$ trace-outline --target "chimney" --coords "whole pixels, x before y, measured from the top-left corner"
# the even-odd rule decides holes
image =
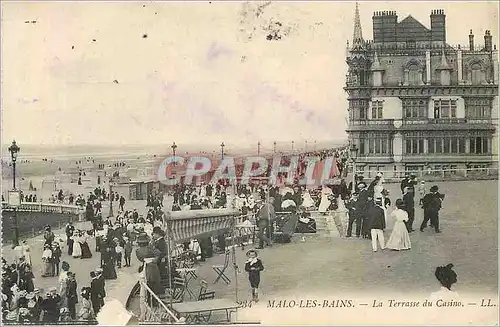
[[[446,40],[446,16],[444,12],[444,10],[440,9],[438,10],[432,10],[431,13],[430,17],[431,23],[431,40],[434,41],[440,41],[445,42]]]
[[[474,36],[472,32],[472,28],[470,31],[469,38],[469,47],[470,51],[473,51],[474,49]]]
[[[490,30],[486,30],[485,32],[484,39],[484,50],[487,51],[491,52],[492,50],[492,38]]]

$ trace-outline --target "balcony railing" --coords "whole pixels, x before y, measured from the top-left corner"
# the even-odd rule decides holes
[[[428,121],[429,123],[436,124],[462,124],[467,122],[468,121],[464,118],[429,118]]]
[[[494,121],[490,118],[466,118],[466,121],[471,124],[490,124]]]
[[[428,123],[433,124],[462,124],[466,123],[475,124],[492,124],[492,118],[414,118],[416,119],[410,118],[403,118],[403,123],[407,125],[411,125],[428,124]]]
[[[392,125],[394,124],[394,120],[392,119],[373,119],[371,120],[351,120],[350,123],[351,126],[368,125]]]

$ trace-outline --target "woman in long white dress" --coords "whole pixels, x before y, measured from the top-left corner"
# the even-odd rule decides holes
[[[396,202],[397,209],[393,211],[392,215],[390,215],[396,219],[392,232],[388,241],[386,245],[386,248],[399,251],[400,250],[406,250],[411,248],[411,243],[410,239],[409,234],[406,227],[405,222],[408,221],[408,216],[407,212],[403,210],[404,207],[404,203],[402,199],[398,199]]]
[[[325,185],[324,185],[321,192],[321,201],[319,207],[319,212],[325,214],[328,209],[331,203],[330,199],[329,198],[330,195],[333,195],[333,192],[331,188]]]
[[[74,242],[73,245],[73,250],[72,257],[75,258],[80,258],[82,254],[80,242],[79,232],[76,232],[72,238]]]
[[[308,209],[314,207],[314,202],[308,190],[305,190],[303,194],[302,193],[302,198],[303,200],[301,205],[305,208]]]
[[[31,253],[29,245],[28,245],[26,240],[24,241],[22,246],[23,250],[23,255],[25,259],[25,263],[26,261],[31,267],[32,263],[31,258]]]

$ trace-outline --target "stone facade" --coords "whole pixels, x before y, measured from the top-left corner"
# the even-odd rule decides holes
[[[358,147],[357,171],[373,172],[378,171],[407,171],[478,168],[493,168],[497,166],[498,156],[498,53],[489,30],[485,32],[483,47],[474,45],[474,36],[471,29],[468,46],[452,46],[446,43],[446,17],[443,10],[433,10],[430,14],[430,30],[410,15],[399,22],[396,11],[375,12],[373,16],[373,41],[367,41],[362,38],[361,26],[358,8],[356,4],[354,39],[347,49],[348,72],[345,89],[348,95],[349,124],[347,130],[350,141]]]

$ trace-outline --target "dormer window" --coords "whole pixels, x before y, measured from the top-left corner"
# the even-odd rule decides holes
[[[483,74],[481,65],[478,63],[474,63],[476,64],[471,65],[471,71],[470,69],[471,77],[471,83],[474,85],[478,85],[482,83],[483,78]]]
[[[423,74],[424,68],[422,64],[419,60],[415,58],[411,58],[405,63],[403,67],[404,71],[404,85],[423,85]]]

